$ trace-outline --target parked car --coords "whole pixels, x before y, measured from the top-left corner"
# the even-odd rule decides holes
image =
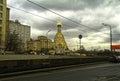
[[[109,59],[110,63],[111,62],[117,63],[120,62],[120,56],[111,56]]]

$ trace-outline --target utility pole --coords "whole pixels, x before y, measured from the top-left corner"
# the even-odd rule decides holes
[[[111,25],[103,23],[101,24],[110,28],[110,46],[111,56],[112,54],[112,30]]]
[[[49,48],[48,43],[49,42],[48,39],[49,41],[48,37],[48,33],[52,30],[48,30],[46,34],[47,40],[47,52]]]
[[[80,46],[79,50],[81,51],[81,43],[82,35],[80,33],[79,38],[79,42]]]
[[[78,50],[78,45],[79,47],[78,41],[76,41],[77,47],[77,52]]]

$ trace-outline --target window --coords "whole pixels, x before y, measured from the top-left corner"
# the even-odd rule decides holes
[[[0,13],[0,18],[2,18],[2,13]]]
[[[1,41],[1,37],[0,40],[0,46],[2,44]]]
[[[0,11],[4,10],[3,9],[2,5],[1,7],[0,5]]]
[[[2,20],[0,20],[0,26],[2,24]]]
[[[0,3],[3,3],[3,0],[0,0]]]
[[[2,31],[2,27],[0,27],[0,33]]]
[[[0,46],[1,44],[2,38],[2,34],[0,34]]]

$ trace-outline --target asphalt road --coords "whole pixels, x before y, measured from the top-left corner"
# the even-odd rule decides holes
[[[37,73],[25,75],[18,76],[6,78],[5,79],[1,79],[0,81],[120,81],[120,65],[119,63],[115,64],[117,63],[113,64],[115,63],[108,63],[104,64],[94,65],[90,66],[80,67],[65,69],[54,71],[47,72],[41,73]]]

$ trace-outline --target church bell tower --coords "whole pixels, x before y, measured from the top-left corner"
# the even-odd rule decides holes
[[[54,39],[55,45],[55,50],[57,54],[64,54],[65,50],[68,49],[67,45],[65,41],[64,36],[61,31],[62,23],[59,21],[58,20],[57,27],[58,29]]]

